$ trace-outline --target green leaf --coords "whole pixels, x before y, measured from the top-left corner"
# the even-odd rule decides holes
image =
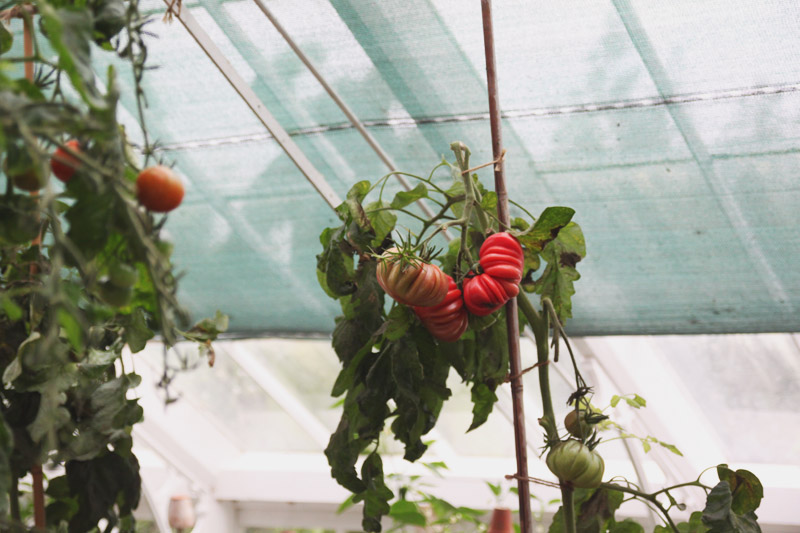
[[[58,321],[64,332],[69,343],[76,352],[83,352],[84,346],[84,332],[82,326],[74,316],[62,308],[59,308],[57,312]]]
[[[577,514],[577,531],[581,533],[599,533],[604,532],[608,529],[609,525],[614,523],[614,515],[622,503],[624,495],[622,492],[605,489],[601,488],[594,491],[591,496],[579,506],[579,511]]]
[[[64,406],[67,400],[66,390],[73,384],[74,378],[69,372],[64,375],[46,382],[37,388],[41,394],[41,398],[38,411],[35,420],[27,427],[31,438],[36,444],[42,441],[48,436],[54,439],[57,431],[71,421],[70,413]]]
[[[394,228],[398,217],[388,209],[386,204],[382,202],[374,202],[366,206],[366,211],[374,231],[375,235],[370,244],[376,248],[381,245],[385,238]]]
[[[141,482],[138,460],[130,453],[125,456],[114,452],[108,452],[103,455],[87,461],[68,460],[65,467],[71,497],[78,500],[78,512],[69,519],[69,532],[82,532],[92,530],[101,518],[106,518],[112,523],[118,519],[115,507],[119,509],[119,517],[129,516],[139,503]]]
[[[659,445],[665,448],[671,452],[679,456],[683,456],[682,452],[674,445],[661,441],[657,441]]]
[[[364,461],[361,471],[362,478],[366,486],[366,490],[359,495],[364,502],[362,526],[366,532],[381,532],[380,518],[389,513],[391,508],[388,502],[393,498],[394,494],[385,484],[381,458],[377,453],[373,452]]]
[[[196,323],[191,329],[189,338],[196,341],[214,341],[222,333],[228,330],[229,322],[229,317],[218,309],[213,318],[205,318]]]
[[[467,431],[470,431],[482,425],[487,419],[492,410],[494,403],[498,400],[495,392],[483,383],[477,383],[472,387],[471,394],[471,398],[473,405],[473,419],[471,424]]]
[[[502,491],[500,484],[496,485],[495,485],[487,481],[488,482],[485,482],[495,496],[499,497]]]
[[[370,231],[371,227],[369,219],[366,214],[361,203],[368,193],[371,186],[369,181],[364,180],[354,184],[348,192],[347,197],[344,203],[351,220],[355,222],[363,231]]]
[[[425,516],[419,509],[416,503],[405,500],[399,500],[392,505],[388,515],[399,524],[407,525],[422,526],[427,525],[427,521]]]
[[[736,513],[732,510],[733,496],[729,482],[722,480],[708,494],[702,518],[703,523],[709,527],[709,533],[761,533],[755,513],[751,511],[742,515]]]
[[[336,514],[340,514],[355,504],[354,499],[355,495],[351,494],[341,503],[337,509]]]
[[[397,193],[391,203],[391,207],[394,209],[401,209],[423,198],[428,198],[428,189],[424,183],[420,183],[409,191],[401,191]]]
[[[0,306],[10,321],[14,322],[20,319],[23,314],[23,310],[10,298],[4,295],[0,300]]]
[[[412,314],[407,306],[403,305],[395,305],[389,314],[385,323],[386,328],[384,334],[388,340],[397,340],[406,334],[412,321]]]
[[[95,76],[91,62],[91,43],[93,39],[93,22],[92,15],[88,10],[76,9],[55,9],[48,3],[37,4],[44,28],[48,36],[50,43],[59,56],[59,66],[64,69],[73,86],[90,107],[101,109],[105,106],[105,102],[100,96],[95,85]]]
[[[680,533],[705,533],[709,529],[702,521],[702,517],[703,513],[700,511],[695,511],[690,516],[689,522],[683,522],[676,524],[677,528]],[[654,530],[654,533],[673,533],[672,529],[667,526],[659,526],[657,525]]]
[[[327,228],[321,233],[320,240],[324,249],[322,253],[317,256],[317,264],[318,280],[328,296],[335,299],[353,293],[356,289],[353,277],[353,251],[344,240],[345,234],[343,226],[338,228]]]
[[[127,343],[132,353],[136,353],[144,349],[147,341],[154,337],[154,333],[150,328],[147,323],[145,312],[142,308],[137,308],[128,316],[124,322],[125,326],[123,336],[124,341]]]
[[[422,455],[426,447],[421,441],[421,437],[425,429],[425,417],[421,407],[421,391],[423,379],[423,368],[420,362],[417,346],[407,338],[402,338],[397,341],[392,342],[387,349],[387,354],[391,361],[391,375],[396,387],[394,398],[397,407],[396,411],[397,415],[391,426],[394,434],[405,446],[405,460],[414,461]]]
[[[517,237],[525,247],[537,252],[542,251],[547,244],[558,236],[560,231],[570,222],[575,213],[574,209],[567,207],[547,207],[540,215],[530,230],[526,233]]]
[[[536,281],[535,290],[545,298],[550,298],[558,316],[562,323],[572,316],[571,297],[575,293],[574,282],[581,278],[575,266],[586,255],[585,244],[582,232],[579,226],[572,221],[559,232],[558,237],[546,245],[541,254],[542,258],[547,262],[547,266],[541,277]]]
[[[350,358],[346,362],[344,367],[337,377],[330,396],[337,397],[343,394],[352,387],[356,372],[360,370],[362,362],[366,356],[372,352],[372,342],[368,342]]]
[[[733,498],[731,508],[734,513],[741,515],[754,511],[759,507],[764,495],[763,492],[763,487],[759,479],[752,472],[742,469],[734,471],[728,468],[727,465],[721,464],[717,468],[720,481],[727,481],[732,491]]]
[[[644,529],[642,525],[629,518],[628,518],[620,522],[614,523],[607,529],[608,533],[644,533]]]
[[[613,395],[610,401],[610,405],[613,409],[614,408],[618,405],[622,398],[618,395]]]
[[[639,394],[634,394],[633,398],[626,397],[624,398],[627,404],[632,407],[637,409],[639,408],[646,407],[646,400],[638,395]]]
[[[13,34],[6,28],[5,24],[0,24],[0,55],[9,51],[13,44]]]
[[[493,191],[488,191],[486,195],[482,197],[480,202],[481,208],[485,210],[491,212],[495,212],[498,202],[497,194]]]

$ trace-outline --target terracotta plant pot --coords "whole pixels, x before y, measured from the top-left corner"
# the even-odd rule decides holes
[[[171,497],[168,509],[168,522],[171,527],[180,530],[189,529],[194,527],[196,519],[195,515],[193,502],[189,496],[185,495],[176,495]]]
[[[493,511],[488,531],[488,533],[514,533],[514,530],[511,510],[507,508],[495,508]]]

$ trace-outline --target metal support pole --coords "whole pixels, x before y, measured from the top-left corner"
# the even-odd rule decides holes
[[[397,168],[390,156],[386,153],[377,141],[369,132],[360,120],[352,111],[333,88],[316,68],[311,61],[299,47],[262,0],[254,0],[256,4],[273,25],[286,42],[340,109],[350,122],[354,126],[391,172],[395,172]],[[395,173],[395,177],[404,189],[408,191],[412,189],[409,181],[403,176]],[[430,218],[434,216],[433,211],[423,201],[418,201],[417,204],[426,216]],[[453,238],[445,232],[445,236],[449,239]]]
[[[506,305],[507,330],[509,347],[512,401],[514,416],[515,445],[517,464],[520,524],[522,533],[530,533],[532,525],[530,494],[530,488],[528,480],[527,447],[524,407],[523,382],[520,374],[521,370],[518,311],[516,299],[512,298]],[[492,140],[493,158],[497,161],[494,166],[495,180],[495,189],[498,199],[498,217],[502,226],[508,226],[509,220],[508,199],[504,175],[504,164],[500,157],[502,153],[502,140],[501,121],[495,59],[491,7],[491,0],[481,0],[489,102],[490,122]]]
[[[281,147],[331,208],[335,208],[341,203],[341,199],[328,183],[323,176],[308,159],[253,91],[191,14],[188,7],[183,7],[177,15],[178,19],[235,90],[266,128]],[[164,0],[165,4],[170,8],[171,0]]]

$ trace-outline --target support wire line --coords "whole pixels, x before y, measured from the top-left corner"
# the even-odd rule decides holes
[[[269,132],[284,151],[331,208],[334,209],[342,202],[338,195],[329,184],[321,173],[294,142],[286,131],[268,110],[255,93],[236,70],[224,54],[191,14],[189,8],[184,8],[176,15],[181,23],[238,94]],[[172,4],[170,0],[163,0],[168,7]]]
[[[353,126],[360,134],[391,172],[397,172],[397,167],[389,155],[369,132],[361,121],[343,100],[338,93],[327,81],[317,69],[308,57],[296,43],[265,4],[263,0],[254,0],[255,3],[302,62],[344,114]],[[431,218],[435,215],[428,205],[419,199],[416,203],[427,217]],[[395,174],[394,176],[406,191],[410,191],[412,187],[407,179],[403,175]],[[452,236],[445,230],[444,235],[448,241],[452,240]]]

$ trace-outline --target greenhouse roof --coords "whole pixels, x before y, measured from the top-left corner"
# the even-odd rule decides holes
[[[198,533],[240,530],[219,523],[226,516],[240,527],[323,527],[340,531],[360,530],[360,510],[352,509],[340,516],[334,512],[349,494],[332,479],[323,451],[340,415],[340,408],[329,394],[337,372],[337,359],[327,341],[272,338],[216,342],[216,363],[211,369],[193,346],[181,346],[165,355],[172,368],[187,362],[194,370],[177,375],[169,391],[180,400],[164,407],[162,390],[155,388],[165,361],[163,347],[155,342],[128,361],[144,379],[137,391],[147,416],[135,430],[136,451],[142,463],[145,495],[155,518],[164,522],[170,495],[187,491],[198,503]],[[635,439],[619,440],[614,429],[601,433],[607,480],[621,474],[645,489],[693,481],[705,470],[720,463],[753,471],[764,484],[764,499],[757,512],[764,532],[788,532],[800,529],[800,518],[795,509],[800,493],[800,416],[793,407],[799,400],[800,335],[766,334],[756,335],[587,337],[574,339],[578,361],[596,391],[593,400],[629,433],[676,445],[682,457],[650,440],[650,451]],[[445,405],[436,428],[426,436],[434,443],[417,465],[402,460],[402,445],[385,434],[380,444],[391,488],[395,489],[411,475],[423,475],[417,482],[428,491],[454,503],[484,510],[500,503],[517,507],[504,476],[515,472],[510,388],[498,387],[498,403],[485,425],[467,433],[472,416],[468,389],[453,373],[448,383],[454,395]],[[542,411],[534,377],[526,377],[525,395],[530,476],[546,481],[555,479],[539,456],[544,433],[535,421]],[[563,400],[575,388],[568,361],[552,365],[553,397]],[[548,521],[559,505],[547,502],[560,496],[557,490],[535,483],[531,489]],[[674,493],[690,512],[703,508],[705,493],[695,487]],[[643,507],[626,503],[620,512],[641,521],[649,532],[658,520]],[[624,402],[608,408],[613,395],[639,393],[646,398],[645,409],[632,409]],[[536,360],[534,344],[523,338],[522,359],[525,367]],[[420,464],[440,462],[448,466],[436,475]],[[485,482],[504,486],[502,496],[494,497]],[[555,405],[557,417],[562,418],[570,408],[560,400]],[[713,483],[715,473],[706,471],[702,479]]]
[[[583,335],[612,334],[798,331],[800,302],[800,218],[800,182],[797,178],[800,95],[796,5],[792,2],[691,2],[632,3],[628,0],[589,3],[505,0],[494,7],[495,29],[509,196],[536,214],[549,205],[572,206],[586,237],[588,256],[581,264],[570,332]],[[189,187],[184,205],[168,218],[167,230],[176,244],[175,261],[186,273],[180,295],[196,317],[212,315],[217,308],[231,315],[231,329],[240,334],[331,332],[338,306],[318,287],[315,271],[321,229],[338,223],[330,206],[358,180],[377,180],[387,168],[254,1],[183,1],[182,24],[162,24],[163,2],[142,2],[156,17],[149,46],[151,70],[146,77],[149,126],[166,161],[174,161]],[[414,0],[399,2],[296,0],[263,4],[399,169],[424,175],[447,153],[450,141],[461,140],[471,147],[475,163],[491,160],[479,3],[456,0]],[[263,118],[265,109],[289,135],[280,142],[292,144],[318,184],[319,194],[240,95],[247,96]],[[131,116],[137,114],[129,74],[120,72],[124,107]],[[199,45],[226,65],[236,85],[234,89]],[[98,54],[96,68],[102,80],[110,56]]]

